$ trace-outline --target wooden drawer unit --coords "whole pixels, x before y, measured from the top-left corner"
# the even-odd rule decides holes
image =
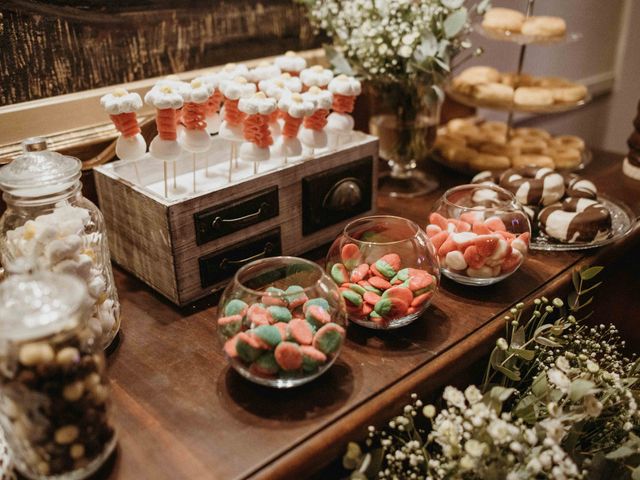
[[[162,183],[162,165],[149,156],[138,161],[136,170],[131,162],[118,161],[96,168],[95,175],[100,207],[105,216],[112,259],[178,305],[185,305],[221,289],[241,265],[261,256],[298,255],[332,241],[350,220],[361,215],[374,213],[377,175],[378,143],[376,138],[356,132],[354,141],[335,152],[322,153],[307,161],[285,165],[261,165],[262,173],[253,176],[251,166],[247,165],[228,183],[225,172],[229,152],[226,143],[215,137],[210,152],[198,157],[198,179],[196,192],[169,199],[162,196],[157,184]],[[191,185],[193,159],[190,155],[178,160],[177,169],[178,178]],[[207,159],[211,173],[207,184],[203,172]]]

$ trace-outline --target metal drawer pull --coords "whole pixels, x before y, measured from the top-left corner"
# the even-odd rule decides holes
[[[259,209],[255,212],[241,217],[230,219],[225,219],[218,216],[212,221],[211,226],[214,229],[220,228],[224,223],[236,223],[248,221],[258,218],[262,214],[264,210],[266,210],[271,206],[266,202],[262,202]]]
[[[265,246],[263,251],[250,257],[240,260],[229,260],[225,257],[220,263],[220,269],[226,269],[229,267],[234,267],[239,265],[243,265],[250,262],[264,257],[268,255],[272,252],[274,247],[271,242],[266,242]]]

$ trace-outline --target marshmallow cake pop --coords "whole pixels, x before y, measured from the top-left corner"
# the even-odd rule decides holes
[[[190,88],[185,92],[182,118],[182,122],[185,128],[182,135],[181,142],[185,150],[196,153],[207,151],[210,146],[211,140],[209,133],[206,130],[206,106],[209,99],[214,91],[214,87],[200,78],[193,79],[189,86]]]
[[[356,98],[361,92],[361,84],[357,79],[344,75],[340,75],[329,82],[328,89],[333,95],[333,112],[329,115],[326,129],[329,137],[329,147],[334,149],[344,142],[350,141],[354,125],[354,119],[350,114],[354,108]]]
[[[279,67],[282,72],[288,73],[293,76],[299,76],[300,72],[306,68],[307,64],[306,60],[292,51],[287,51],[284,55],[276,57],[274,62],[277,67]]]
[[[270,151],[269,147],[274,143],[268,125],[268,116],[276,110],[276,99],[268,98],[263,92],[259,92],[248,98],[241,98],[238,105],[239,110],[246,114],[244,122],[244,137],[246,141],[242,143],[239,153],[240,159],[254,162],[254,173],[257,173],[258,166],[258,162],[269,160],[270,155]]]
[[[260,81],[270,79],[278,76],[282,73],[280,69],[277,65],[264,61],[257,66],[249,71],[247,78],[250,81],[258,85]]]
[[[311,157],[317,148],[323,148],[327,146],[327,136],[325,129],[327,122],[327,116],[334,100],[331,92],[327,90],[322,90],[314,86],[306,92],[302,94],[303,99],[313,103],[315,107],[315,111],[304,118],[303,127],[299,134],[299,138],[303,145],[307,147],[310,151]]]
[[[225,99],[224,108],[224,119],[221,124],[219,133],[220,137],[231,141],[238,142],[243,140],[242,126],[245,114],[238,109],[238,104],[241,98],[247,98],[253,95],[256,91],[256,87],[253,83],[249,83],[244,77],[240,76],[230,80],[226,80],[222,81],[220,87]]]
[[[300,74],[300,78],[304,86],[305,91],[314,86],[321,88],[326,88],[334,77],[333,71],[326,69],[319,65],[315,65],[311,67],[303,70]]]
[[[298,93],[291,93],[283,96],[278,102],[278,109],[283,114],[284,125],[282,129],[282,134],[274,147],[274,155],[278,157],[283,157],[286,164],[290,157],[300,156],[302,152],[301,142],[298,138],[298,133],[304,117],[307,117],[313,114],[315,110],[315,105],[311,100],[306,100]]]
[[[213,92],[209,97],[206,103],[205,112],[206,130],[211,134],[217,133],[219,130],[221,121],[220,114],[220,110],[224,97],[219,88],[220,84],[220,75],[217,73],[213,73],[200,77],[202,81],[207,83],[213,88]]]
[[[121,133],[116,142],[116,153],[119,158],[125,160],[139,160],[146,152],[147,145],[140,132],[141,132],[137,118],[136,113],[142,106],[142,100],[139,94],[135,93],[131,93],[122,88],[118,88],[114,92],[103,96],[100,101],[103,107],[109,115],[116,129]]]
[[[262,80],[259,84],[260,91],[264,92],[269,98],[272,98],[278,101],[285,95],[292,93],[296,93],[302,91],[302,83],[298,77],[292,77],[289,73],[285,73],[273,79]],[[280,112],[276,109],[269,119],[269,127],[274,138],[280,136],[281,132],[281,126],[278,120],[280,116]]]

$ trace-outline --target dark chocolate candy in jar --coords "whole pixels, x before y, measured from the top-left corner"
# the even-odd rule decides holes
[[[115,432],[109,420],[109,390],[107,382],[104,356],[100,343],[88,325],[92,304],[85,283],[73,275],[39,272],[31,275],[12,275],[0,285],[0,422],[14,457],[14,464],[21,474],[32,479],[83,479],[95,472],[112,452],[116,442]]]

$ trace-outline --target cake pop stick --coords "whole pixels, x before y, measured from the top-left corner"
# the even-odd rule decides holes
[[[303,91],[307,91],[311,86],[316,86],[322,89],[326,89],[329,84],[334,77],[333,71],[326,69],[319,65],[315,65],[305,69],[300,74],[300,78],[303,84]]]
[[[205,108],[205,113],[206,129],[208,133],[213,134],[218,133],[221,121],[220,111],[224,98],[222,93],[219,88],[220,84],[220,75],[217,73],[213,73],[201,77],[202,81],[206,82],[213,90],[206,103]]]
[[[248,83],[244,77],[237,77],[232,80],[226,80],[222,82],[220,87],[225,99],[224,108],[224,119],[221,124],[219,134],[220,137],[229,141],[231,146],[230,151],[228,180],[231,181],[233,165],[237,155],[237,145],[244,140],[243,129],[243,122],[245,118],[245,114],[237,108],[240,99],[252,96],[256,91],[256,87],[253,83]]]
[[[183,150],[177,140],[177,110],[182,108],[184,102],[183,97],[174,87],[167,83],[162,84],[156,84],[145,96],[145,102],[156,109],[156,122],[158,133],[149,146],[149,150],[153,157],[163,160],[164,164],[164,196],[168,198],[167,170],[167,163],[172,162],[174,167],[173,172],[173,188],[177,191],[177,182],[175,168],[175,163]]]
[[[327,116],[332,105],[333,99],[332,93],[327,90],[322,90],[314,86],[306,92],[302,94],[303,99],[314,103],[315,109],[314,113],[304,118],[303,127],[300,131],[299,138],[302,143],[308,150],[308,154],[309,158],[313,157],[316,149],[327,147],[327,135],[325,131],[325,127],[327,123]]]
[[[199,78],[196,78],[190,82],[190,88],[185,94],[182,119],[182,122],[185,128],[181,138],[181,142],[184,149],[192,153],[193,187],[194,194],[196,190],[196,167],[197,153],[207,152],[211,144],[211,138],[209,134],[206,130],[206,105],[214,90],[211,85]],[[208,172],[208,158],[206,171]]]
[[[254,165],[254,174],[258,174],[258,163],[269,159],[270,155],[270,151],[269,147],[274,143],[268,125],[268,118],[271,113],[276,110],[276,99],[268,98],[263,92],[259,92],[248,98],[243,98],[239,100],[238,109],[247,115],[244,121],[244,129],[243,131],[245,140],[240,147],[239,157],[243,160],[253,161]]]
[[[134,161],[143,157],[146,152],[147,147],[146,142],[142,136],[137,118],[136,113],[142,106],[142,100],[139,94],[135,93],[130,93],[126,90],[122,88],[118,88],[112,93],[103,96],[100,101],[103,107],[109,115],[116,128],[120,133],[116,143],[116,154],[120,159]],[[138,170],[137,163],[133,163],[138,183],[140,183],[140,176]]]
[[[247,79],[258,86],[261,81],[271,79],[280,76],[281,72],[280,68],[277,65],[264,61],[257,66],[249,71]]]
[[[354,123],[354,118],[349,114],[353,111],[356,98],[361,92],[361,84],[357,79],[343,75],[339,75],[330,82],[328,86],[328,90],[333,93],[333,112],[329,115],[326,129],[328,133],[328,141],[330,149],[335,149],[340,145],[351,140]]]
[[[301,142],[298,138],[298,133],[304,117],[312,115],[316,109],[313,102],[305,99],[298,93],[291,93],[282,96],[278,103],[278,109],[283,115],[284,125],[282,129],[282,135],[274,147],[274,155],[283,157],[283,163],[286,164],[289,158],[300,156],[302,152]]]
[[[287,51],[284,55],[276,57],[274,61],[275,65],[280,68],[283,73],[288,73],[292,76],[298,77],[301,71],[305,69],[307,65],[306,61],[303,57],[299,56],[293,51]]]
[[[285,95],[292,93],[299,93],[302,89],[302,81],[297,77],[292,77],[289,73],[285,73],[273,79],[262,80],[259,84],[260,91],[262,91],[270,98],[272,98],[278,101]],[[281,126],[278,120],[280,117],[280,111],[276,109],[269,119],[269,128],[274,139],[280,136],[281,132]]]

